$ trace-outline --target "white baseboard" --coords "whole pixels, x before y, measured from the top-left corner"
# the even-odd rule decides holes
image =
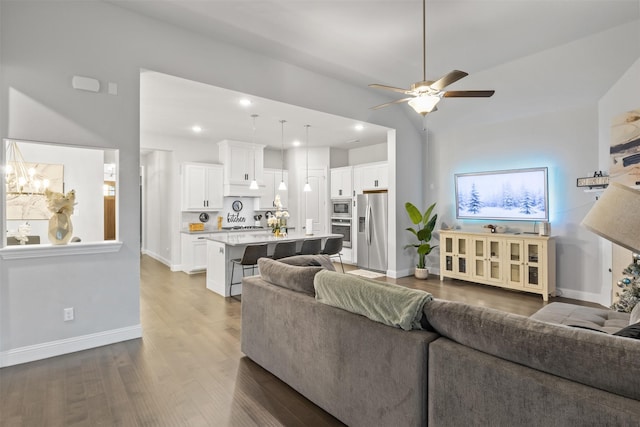
[[[171,262],[157,253],[147,250],[146,249],[143,253],[156,260],[168,266],[169,267],[171,267]]]
[[[556,296],[559,296],[567,298],[590,302],[596,303],[601,305],[608,306],[608,302],[604,300],[603,296],[601,294],[561,288],[556,288]]]
[[[10,350],[4,352],[0,352],[0,368],[34,361],[93,348],[142,337],[142,328],[140,324],[138,325],[105,331],[87,335],[69,338],[45,343],[22,347]]]
[[[407,268],[409,269],[397,270],[387,270],[386,275],[391,278],[398,278],[402,277],[411,276],[414,274],[414,268]],[[428,267],[430,275],[432,275],[439,276],[440,272],[439,268]]]

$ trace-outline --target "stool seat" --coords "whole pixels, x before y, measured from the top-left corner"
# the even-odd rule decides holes
[[[231,289],[233,285],[241,283],[242,282],[232,282],[236,264],[242,266],[243,278],[247,269],[251,268],[253,274],[254,270],[257,265],[257,260],[262,257],[267,257],[267,244],[257,244],[255,245],[246,245],[242,258],[234,259],[230,260],[232,267],[229,286],[229,295],[231,295]]]
[[[278,242],[274,248],[274,252],[271,257],[273,260],[292,256],[296,255],[296,241],[288,241],[286,242]]]
[[[329,237],[326,241],[323,249],[320,254],[329,255],[331,259],[333,257],[338,256],[340,261],[343,274],[344,272],[344,268],[343,263],[341,257],[341,252],[343,245],[343,237]]]
[[[304,239],[301,249],[296,255],[315,255],[321,253],[321,239],[317,238],[318,239]]]

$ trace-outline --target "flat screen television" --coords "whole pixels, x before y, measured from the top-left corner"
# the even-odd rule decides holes
[[[549,217],[547,171],[547,167],[470,173],[455,174],[456,212],[456,218],[462,219],[533,221],[548,221]]]

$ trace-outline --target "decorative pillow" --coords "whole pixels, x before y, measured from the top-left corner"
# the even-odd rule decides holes
[[[628,326],[617,332],[612,334],[613,335],[630,338],[636,339],[640,339],[640,322]]]
[[[640,302],[638,303],[637,303],[633,309],[630,314],[629,325],[632,325],[637,323],[640,322]]]
[[[335,271],[335,268],[328,255],[297,255],[294,256],[278,259],[278,261],[287,264],[297,266],[320,266],[326,269],[331,271]]]
[[[320,271],[325,270],[325,267],[315,266],[297,266],[284,263],[279,260],[274,260],[267,258],[258,258],[258,265],[261,277],[268,282],[281,287],[315,296],[314,281],[315,275]]]

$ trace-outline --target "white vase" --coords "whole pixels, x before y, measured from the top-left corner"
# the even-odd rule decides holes
[[[414,276],[418,279],[419,279],[423,280],[428,279],[429,274],[429,270],[426,268],[420,268],[416,267],[414,272]]]
[[[68,243],[72,236],[73,228],[69,214],[65,213],[54,213],[49,220],[48,237],[53,245],[64,245]]]

